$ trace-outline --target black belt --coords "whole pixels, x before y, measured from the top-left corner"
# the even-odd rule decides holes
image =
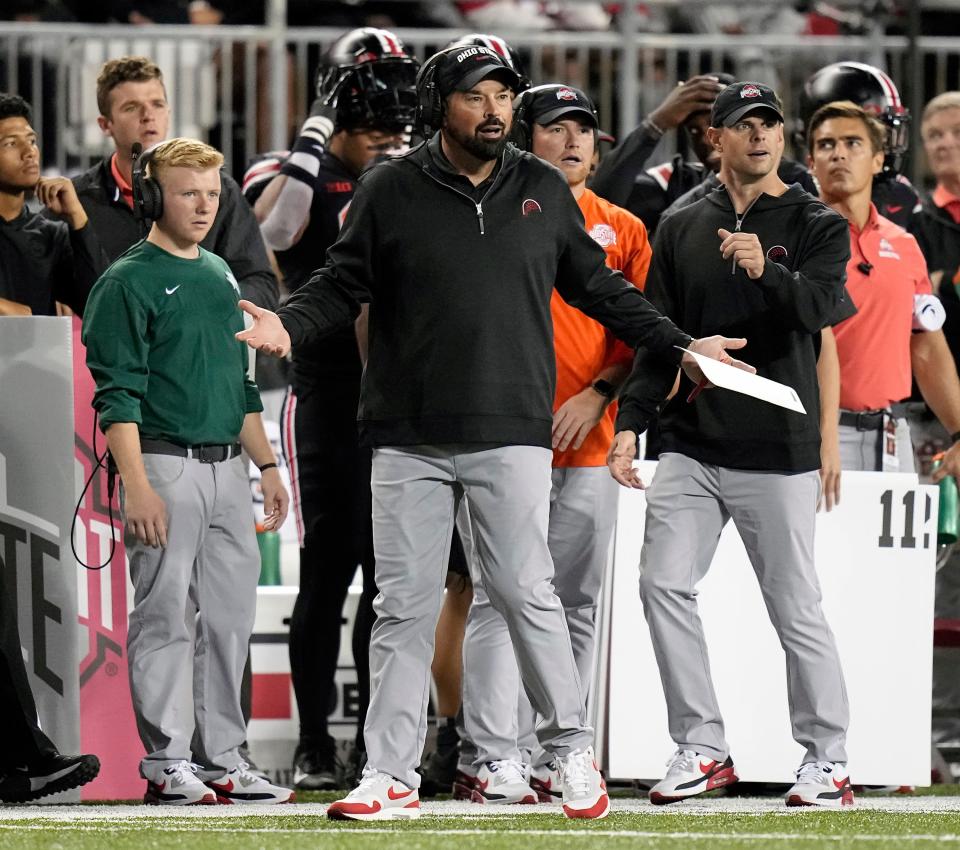
[[[884,429],[884,416],[890,414],[886,411],[881,410],[879,411],[866,411],[862,412],[842,411],[840,413],[839,424],[843,426],[852,427],[859,431],[878,431]]]
[[[141,439],[141,452],[145,454],[159,454],[194,459],[198,460],[203,463],[215,463],[231,459],[238,456],[242,451],[240,443],[231,444],[182,446],[168,441],[152,439]]]

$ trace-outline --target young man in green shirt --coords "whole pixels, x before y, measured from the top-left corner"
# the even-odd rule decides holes
[[[232,336],[243,327],[239,285],[224,260],[198,246],[213,223],[219,205],[221,153],[199,141],[174,138],[151,151],[142,195],[156,207],[149,236],[122,255],[97,282],[88,302],[83,333],[88,365],[97,384],[94,404],[120,477],[125,537],[135,595],[128,631],[128,657],[133,705],[146,754],[139,767],[148,784],[144,802],[173,805],[289,802],[294,794],[251,773],[238,750],[247,735],[240,705],[240,683],[254,620],[259,563],[249,485],[240,445],[261,469],[267,529],[279,528],[289,505],[261,419],[260,393],[248,374],[246,347]]]

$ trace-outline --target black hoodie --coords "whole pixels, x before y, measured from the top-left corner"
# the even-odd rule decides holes
[[[848,224],[843,217],[794,184],[780,197],[761,194],[742,218],[741,230],[757,234],[768,258],[761,278],[754,280],[721,256],[718,228],[735,231],[738,218],[723,186],[699,201],[662,220],[653,246],[653,258],[645,290],[652,303],[697,337],[719,334],[748,339],[748,346],[734,355],[756,367],[758,374],[795,388],[807,412],[805,416],[722,388],[705,391],[692,404],[685,401],[693,385],[685,378],[678,393],[661,414],[662,452],[680,452],[708,464],[751,470],[799,472],[820,468],[819,391],[816,370],[815,336],[831,321],[839,307],[850,252]],[[639,354],[622,395],[616,430],[642,431],[645,426],[644,409],[651,394],[643,354]]]
[[[404,156],[382,163],[362,176],[338,241],[327,252],[327,264],[278,311],[295,347],[353,320],[363,303],[369,302],[369,360],[363,378],[359,416],[362,434],[374,445],[447,444],[469,442],[550,446],[555,375],[550,299],[554,286],[566,301],[609,328],[629,345],[651,348],[651,380],[665,396],[675,374],[680,353],[673,346],[687,344],[690,338],[652,308],[639,291],[605,266],[605,253],[584,230],[583,218],[561,172],[535,157],[508,145],[490,180],[478,188],[452,170],[436,137]]]

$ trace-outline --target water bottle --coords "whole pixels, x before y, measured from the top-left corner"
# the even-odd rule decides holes
[[[960,506],[958,506],[958,490],[956,481],[952,475],[946,475],[939,483],[938,536],[938,545],[943,546],[953,544],[957,542],[960,529]],[[933,462],[932,469],[935,470],[942,465],[943,453],[939,453],[932,458]]]
[[[257,540],[260,552],[261,566],[260,575],[258,584],[262,586],[277,586],[282,585],[280,563],[281,537],[279,532],[266,530],[258,523],[257,528]]]

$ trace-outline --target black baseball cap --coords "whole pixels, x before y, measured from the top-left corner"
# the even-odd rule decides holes
[[[464,45],[459,48],[447,51],[439,61],[437,72],[437,88],[441,97],[446,97],[455,91],[469,91],[478,83],[488,78],[497,79],[516,92],[520,82],[519,76],[495,50],[479,45]]]
[[[548,125],[564,117],[575,117],[583,119],[594,128],[600,128],[595,108],[590,98],[581,90],[567,85],[544,85],[531,90],[526,96],[531,98],[528,113],[531,121],[542,126]]]
[[[773,112],[780,122],[784,121],[781,103],[773,89],[760,83],[752,82],[736,82],[729,85],[719,93],[712,108],[710,122],[713,127],[729,127],[754,110],[765,109]]]

